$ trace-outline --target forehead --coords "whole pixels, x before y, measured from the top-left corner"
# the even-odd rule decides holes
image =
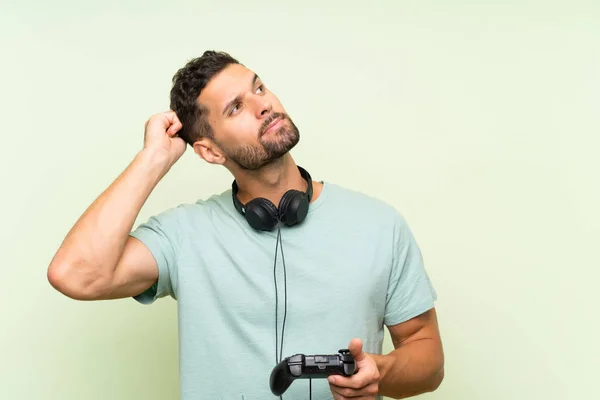
[[[238,64],[230,64],[211,79],[202,91],[198,99],[200,103],[206,106],[213,112],[220,114],[221,108],[227,104],[227,102],[239,95],[244,91],[249,90],[255,73],[242,65]]]

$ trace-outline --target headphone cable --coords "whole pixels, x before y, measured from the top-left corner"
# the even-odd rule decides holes
[[[287,282],[285,260],[283,252],[283,244],[281,238],[281,232],[280,223],[277,226],[277,236],[273,271],[275,290],[275,323],[276,349],[276,365],[283,359],[283,345],[285,325],[287,316]],[[282,259],[284,271],[284,315],[281,336],[281,347],[279,350],[278,329],[278,295],[277,278],[276,271],[278,250],[281,246]],[[281,400],[283,396],[279,396]]]
[[[278,248],[278,244],[280,236],[279,229],[278,231],[276,245],[274,262],[273,269],[273,274],[275,289],[275,326],[276,348],[275,350],[276,354],[276,359],[275,363],[277,364],[279,363],[278,342],[278,329],[277,331],[278,325],[278,294],[276,274],[276,267]]]
[[[283,248],[283,242],[281,237],[281,233],[279,233],[279,240],[281,251],[283,267],[284,277],[284,313],[282,329],[281,338],[281,345],[279,358],[280,362],[283,358],[283,350],[284,334],[287,315],[287,282],[285,258]],[[280,228],[277,229],[281,232]]]
[[[275,308],[275,325],[276,347],[276,363],[278,364],[283,358],[283,347],[285,327],[287,316],[287,275],[284,252],[283,249],[283,242],[281,236],[281,231],[280,224],[278,224],[274,265],[274,278],[276,303]],[[278,332],[277,328],[278,314],[278,293],[276,272],[278,249],[279,248],[281,249],[284,277],[284,313],[281,336],[281,347],[278,354]],[[312,400],[312,379],[309,377],[309,399]],[[283,396],[279,396],[281,400]]]

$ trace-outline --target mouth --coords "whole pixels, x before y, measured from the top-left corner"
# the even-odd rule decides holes
[[[274,131],[280,127],[283,123],[283,118],[279,117],[277,117],[267,126],[263,133],[263,135],[267,134]]]

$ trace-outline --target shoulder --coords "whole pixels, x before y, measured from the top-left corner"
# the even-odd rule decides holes
[[[401,213],[389,202],[383,199],[370,194],[346,187],[333,183],[327,183],[328,194],[328,200],[335,205],[335,207],[340,208],[348,212],[352,212],[356,215],[363,215],[377,220],[382,219],[393,221],[403,220]]]
[[[230,213],[232,208],[231,194],[231,190],[225,190],[223,192],[211,195],[205,198],[198,199],[194,201],[181,203],[172,206],[150,217],[149,221],[159,223],[165,225],[176,225],[180,227],[194,223],[199,219],[203,219],[208,218],[212,215],[223,212]]]

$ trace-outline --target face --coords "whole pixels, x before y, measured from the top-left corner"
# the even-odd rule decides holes
[[[299,131],[287,114],[276,96],[268,90],[260,78],[253,72],[238,64],[232,64],[211,79],[198,98],[199,103],[208,109],[208,120],[214,132],[214,140],[203,139],[194,146],[203,158],[209,162],[226,164],[228,162],[233,163],[239,168],[247,170],[256,170],[278,159],[291,150],[299,142]]]

